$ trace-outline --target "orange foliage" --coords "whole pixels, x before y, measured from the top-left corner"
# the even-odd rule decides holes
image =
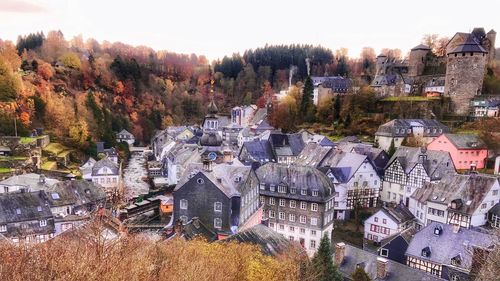
[[[122,94],[125,88],[122,82],[120,81],[119,81],[115,83],[114,92],[117,94]]]
[[[47,63],[43,63],[38,66],[37,74],[46,80],[49,80],[53,75],[53,69],[51,65]]]
[[[22,112],[19,117],[19,119],[25,126],[29,126],[31,124],[30,115],[30,114],[26,112]]]

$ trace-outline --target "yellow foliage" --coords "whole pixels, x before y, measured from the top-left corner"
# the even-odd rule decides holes
[[[81,66],[81,62],[80,59],[76,53],[70,52],[68,52],[64,54],[58,59],[63,63],[64,66],[75,69],[79,70]]]

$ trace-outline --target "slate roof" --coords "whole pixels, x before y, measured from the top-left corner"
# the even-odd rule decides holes
[[[11,152],[11,149],[9,147],[5,146],[0,146],[0,152]]]
[[[377,278],[377,258],[381,258],[377,254],[371,253],[353,246],[346,244],[345,247],[344,258],[338,269],[346,279],[351,280],[351,274],[355,271],[358,266],[362,266],[366,273],[370,276],[371,280],[378,281],[378,280],[395,281],[433,281],[444,280],[436,276],[427,273],[387,259],[387,271],[388,273],[386,278],[382,279]]]
[[[327,77],[321,84],[323,87],[332,89],[334,92],[339,93],[345,93],[348,91],[352,84],[350,79],[338,76],[334,76],[336,77]]]
[[[253,140],[255,141],[244,142],[240,151],[240,152],[244,150],[245,148],[252,161],[259,162],[273,162],[275,161],[275,157],[274,157],[271,145],[269,141],[263,140]]]
[[[433,222],[415,234],[406,252],[406,255],[413,256],[423,260],[427,260],[438,264],[451,265],[451,259],[460,255],[461,261],[461,265],[454,265],[466,270],[470,270],[472,263],[472,247],[489,248],[495,244],[494,237],[488,234],[464,228],[460,228],[458,232],[454,234],[453,225],[443,224],[437,222]],[[431,253],[429,257],[422,257],[421,252],[425,247],[429,247]],[[441,227],[443,232],[439,235],[435,235],[433,230],[437,227]]]
[[[428,46],[423,44],[420,44],[411,49],[412,51],[419,50],[430,50],[432,49]]]
[[[381,248],[390,243],[390,242],[398,237],[402,237],[408,244],[410,243],[414,235],[418,232],[415,227],[412,226],[400,232],[398,232],[381,240],[380,243],[380,248]]]
[[[433,137],[437,137],[443,133],[447,133],[451,130],[447,126],[434,119],[394,119],[380,126],[375,134],[377,136],[402,137],[409,135],[412,135],[414,127],[424,127],[423,136],[426,137],[430,136]],[[411,131],[409,134],[407,131],[409,128]],[[430,129],[430,132],[427,132],[427,129]]]
[[[0,181],[0,185],[21,186],[29,187],[33,190],[42,190],[55,184],[59,182],[58,180],[54,179],[48,178],[43,175],[33,173],[24,174],[13,176],[2,181]],[[44,183],[39,182],[42,176],[44,179]]]
[[[104,158],[96,162],[92,169],[92,176],[111,175],[118,175],[119,173],[119,168],[117,164],[116,164],[111,160],[107,157]],[[107,173],[108,174],[99,174],[99,170],[104,167],[107,167],[111,172],[111,174]]]
[[[106,199],[106,193],[102,189],[91,182],[83,180],[72,180],[58,183],[46,191],[49,203],[52,207],[68,205],[79,206],[85,205],[91,203],[97,203]],[[55,192],[58,196],[52,196]]]
[[[500,216],[500,202],[496,204],[487,212],[491,214],[497,214],[495,215]]]
[[[374,166],[379,174],[380,175],[384,173],[384,169],[389,161],[389,157],[387,153],[382,149],[376,148],[369,144],[348,142],[340,142],[336,148],[346,152],[352,152],[363,155],[366,155],[371,162]]]
[[[264,120],[266,120],[267,116],[267,108],[258,108],[250,122],[250,124],[257,124]]]
[[[398,76],[394,74],[388,74],[384,75],[376,75],[371,85],[376,87],[378,86],[389,85],[387,86],[394,85],[395,85],[397,80]]]
[[[329,190],[331,189],[333,195],[334,186],[330,179],[324,175],[321,171],[313,167],[303,166],[293,164],[289,165],[274,163],[268,163],[256,169],[256,174],[259,180],[260,184],[268,185],[272,184],[276,186],[280,184],[284,184],[291,187],[296,187],[297,189],[318,190],[319,194],[318,198],[329,195]],[[297,196],[301,193],[297,190]]]
[[[310,143],[306,144],[304,148],[298,156],[296,160],[295,159],[295,164],[300,165],[318,167],[327,155],[334,148],[327,146],[323,146],[317,143]]]
[[[120,135],[126,135],[132,138],[134,138],[133,134],[124,129],[122,129],[118,134],[117,132],[117,136]]]
[[[168,154],[168,158],[174,163],[184,166],[190,163],[195,162],[200,162],[201,160],[200,154],[198,150],[198,145],[194,144],[188,144],[178,143],[172,148]]]
[[[458,45],[452,50],[448,53],[448,55],[452,54],[461,53],[472,53],[470,52],[477,53],[488,53],[481,45],[477,38],[472,34],[470,34],[463,43],[462,43]]]
[[[458,149],[487,149],[486,145],[479,136],[471,134],[445,134],[446,138]]]
[[[270,142],[276,156],[298,156],[303,149],[305,145],[302,135],[298,133],[296,134],[271,133],[269,139]]]
[[[43,191],[38,191],[36,192],[8,193],[0,194],[0,224],[6,224],[10,223],[44,219],[52,218],[52,214],[50,209],[45,200],[45,195]]]
[[[181,237],[185,238],[187,240],[191,240],[195,238],[200,237],[207,239],[207,241],[211,242],[217,240],[217,235],[201,222],[198,218],[194,217],[189,221],[182,226],[182,233]]]
[[[496,186],[499,186],[499,176],[480,174],[469,174],[467,175],[450,173],[443,176],[439,182],[431,183],[425,183],[423,187],[418,189],[412,194],[412,198],[422,203],[429,201],[450,206],[452,201],[456,200],[460,200],[461,206],[457,209],[453,209],[454,212],[458,212],[470,215],[474,213],[480,206],[486,196],[491,189]]]
[[[394,207],[384,207],[380,210],[390,217],[398,224],[404,223],[412,220],[416,218],[415,217],[406,206],[399,204]]]
[[[208,179],[229,198],[240,195],[240,190],[251,170],[252,167],[234,164],[213,164],[211,173],[203,169],[203,164],[199,163],[193,163],[188,165],[188,166],[182,175],[180,180],[173,191],[179,190],[183,186],[194,176],[201,173]],[[238,177],[242,177],[240,181],[234,180]]]
[[[354,174],[365,161],[369,161],[368,156],[355,153],[339,151],[335,151],[335,153],[330,153],[322,162],[321,166],[325,166],[339,169],[343,172],[343,176],[348,182]]]
[[[449,153],[445,151],[436,151],[413,147],[400,146],[396,151],[389,161],[386,168],[391,165],[397,160],[401,165],[406,174],[410,173],[415,166],[420,163],[420,155],[426,155],[426,160],[422,163],[424,168],[431,180],[436,180],[441,178],[447,173],[455,173],[455,168],[453,162]]]

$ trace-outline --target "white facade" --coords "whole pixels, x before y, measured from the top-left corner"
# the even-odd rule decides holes
[[[92,181],[97,184],[98,184],[107,189],[115,188],[118,186],[119,182],[120,175],[116,173],[113,173],[112,169],[108,167],[103,167],[98,170],[97,174],[92,175]]]
[[[257,106],[253,105],[248,105],[250,106],[245,106],[239,107],[239,106],[232,108],[231,117],[231,122],[234,124],[241,125],[239,126],[245,127],[249,126],[252,119],[257,109]]]
[[[368,240],[378,242],[382,240],[403,230],[391,217],[387,215],[385,211],[379,210],[374,214],[367,219],[364,223],[364,238]]]

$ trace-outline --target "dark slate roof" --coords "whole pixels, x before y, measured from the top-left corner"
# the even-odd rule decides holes
[[[457,256],[461,255],[461,265],[459,267],[465,270],[470,270],[472,263],[472,247],[489,248],[496,243],[493,240],[494,237],[488,234],[464,228],[460,228],[458,232],[453,232],[454,225],[444,224],[433,222],[415,234],[406,252],[406,255],[417,257],[423,260],[427,260],[438,264],[451,265],[451,259]],[[422,257],[421,252],[427,246],[430,250],[430,257]],[[435,235],[434,231],[437,226],[443,229],[440,235]]]
[[[341,93],[345,93],[348,91],[352,84],[350,79],[338,76],[334,77],[329,77],[324,80],[321,84],[323,87],[332,89],[334,92]]]
[[[52,214],[50,208],[45,199],[46,194],[42,191],[38,191],[36,192],[8,193],[0,194],[0,224],[5,224],[10,223],[44,219],[52,218]]]
[[[91,203],[97,203],[106,199],[106,194],[101,187],[98,186],[91,182],[83,180],[72,180],[58,183],[46,191],[51,206],[58,206],[71,205],[78,206],[85,205]],[[53,196],[54,192],[58,195]]]
[[[423,44],[420,44],[411,49],[412,51],[419,50],[430,50],[432,49],[428,46]]]
[[[298,133],[295,134],[270,133],[269,140],[276,156],[281,155],[296,156],[300,154],[303,149],[305,145],[302,135]]]
[[[118,175],[119,173],[119,168],[117,164],[116,164],[108,158],[106,157],[100,160],[95,163],[92,169],[92,176],[99,176],[99,170],[104,167],[106,167],[111,170],[111,173],[115,175]]]
[[[441,178],[445,173],[455,173],[455,168],[453,162],[449,153],[445,151],[436,151],[413,147],[400,146],[396,151],[389,161],[386,168],[392,164],[397,160],[401,165],[406,174],[410,173],[415,166],[420,163],[420,155],[426,155],[426,160],[422,163],[424,168],[431,180],[436,180]]]
[[[342,142],[338,144],[337,148],[345,152],[352,152],[363,155],[366,155],[371,162],[374,166],[379,174],[380,175],[384,173],[384,169],[389,161],[389,157],[387,153],[382,149],[376,148],[369,144],[348,142]]]
[[[446,138],[448,138],[456,148],[461,149],[487,149],[486,145],[479,136],[471,134],[445,134]]]
[[[339,151],[337,150],[327,155],[320,166],[324,166],[341,169],[341,170],[345,177],[346,181],[350,180],[354,174],[359,168],[362,165],[367,162],[370,162],[367,156],[355,153]],[[368,164],[372,165],[371,163]]]
[[[377,86],[381,86],[386,85],[390,86],[391,85],[395,85],[399,76],[398,76],[394,74],[387,74],[385,75],[376,75],[371,85],[376,87]]]
[[[172,228],[170,233],[167,233],[166,238],[168,239],[172,239],[179,236],[189,241],[196,238],[203,238],[210,242],[217,240],[217,234],[209,229],[209,228],[200,221],[198,217],[193,217],[191,220],[184,224],[179,221],[178,220],[177,225]],[[176,232],[176,228],[179,228],[179,233]]]
[[[452,201],[459,200],[461,206],[457,209],[453,209],[453,211],[471,215],[478,209],[488,193],[494,186],[498,186],[500,177],[498,176],[482,174],[468,174],[468,175],[449,173],[442,177],[439,182],[431,183],[425,183],[423,187],[418,189],[412,194],[412,198],[423,203],[429,201],[450,206]]]
[[[333,195],[334,186],[330,179],[319,170],[315,168],[306,166],[278,164],[279,163],[268,163],[255,170],[260,183],[268,185],[272,184],[276,186],[280,184],[285,184],[285,185],[298,188],[297,195],[300,196],[300,189],[315,190],[319,191],[319,198],[328,196],[330,188]]]
[[[397,223],[399,224],[407,222],[412,220],[416,218],[414,216],[407,207],[401,204],[399,204],[394,207],[384,207],[380,210],[382,211],[390,217]]]
[[[423,136],[425,137],[429,136],[433,137],[437,137],[443,133],[447,133],[451,130],[447,126],[434,119],[394,119],[380,126],[375,134],[379,136],[402,137],[413,134],[412,128],[417,127],[421,127],[424,129]],[[408,129],[412,129],[410,133],[407,132]],[[427,129],[431,129],[428,134]]]
[[[308,166],[318,167],[326,156],[334,148],[327,146],[322,146],[316,143],[307,143],[301,153],[298,156],[295,162],[295,164],[301,165]]]
[[[335,143],[328,138],[326,137],[325,137],[318,143],[322,146],[335,146]]]
[[[488,212],[492,214],[497,214],[495,215],[500,216],[500,202],[496,204],[488,211]]]
[[[408,244],[410,243],[414,235],[418,232],[415,227],[412,226],[400,232],[398,232],[381,240],[380,243],[380,248],[381,248],[388,244],[398,237],[400,237],[404,239]]]
[[[259,224],[250,228],[232,235],[225,239],[220,242],[228,242],[235,241],[243,243],[249,243],[254,244],[260,247],[262,252],[267,255],[271,255],[275,256],[285,252],[288,249],[294,245],[294,244],[287,239],[282,235],[276,232],[270,228],[261,224]]]
[[[246,149],[246,150],[248,154],[252,159],[252,161],[263,162],[271,162],[275,161],[271,145],[268,140],[253,140],[255,141],[251,141],[243,143],[241,150]]]
[[[393,281],[433,281],[444,280],[436,276],[407,266],[400,263],[382,258],[377,255],[347,244],[345,246],[344,258],[342,262],[339,266],[339,270],[346,279],[350,280],[352,274],[358,266],[362,266],[365,272],[370,276],[371,280],[378,281],[378,280]],[[383,279],[377,278],[377,259],[381,259],[387,262],[387,276]]]
[[[474,35],[470,34],[463,43],[462,43],[458,45],[452,50],[447,54],[464,53],[471,53],[469,52],[478,53],[488,53],[481,45],[477,38]]]

